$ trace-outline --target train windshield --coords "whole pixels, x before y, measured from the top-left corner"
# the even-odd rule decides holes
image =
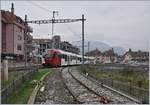
[[[47,54],[46,53],[45,58],[52,58],[53,57],[52,54]]]

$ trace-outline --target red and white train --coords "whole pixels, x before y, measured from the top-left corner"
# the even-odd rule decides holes
[[[64,50],[54,49],[48,49],[46,55],[45,53],[43,65],[45,66],[56,67],[71,65],[77,65],[82,64],[82,56],[80,55],[69,52],[63,51]],[[92,63],[93,63],[94,59],[93,57],[88,57],[84,56],[84,62],[85,64]]]

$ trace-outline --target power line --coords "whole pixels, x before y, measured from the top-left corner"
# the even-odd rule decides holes
[[[82,35],[77,33],[78,32],[73,31],[71,27],[69,25],[65,24],[64,24],[68,29],[68,30],[74,34],[76,36],[81,38],[82,37],[78,35]]]
[[[77,32],[73,31],[71,27],[67,24],[64,23],[63,25],[66,26],[69,31],[73,33],[73,35],[77,36],[76,37],[80,37],[80,38],[82,37],[77,35],[81,35],[82,34],[77,34]],[[59,16],[58,16],[59,18],[61,17]]]
[[[81,40],[81,36],[77,36],[82,34],[80,33],[78,34],[77,32],[73,31],[71,27],[68,25],[64,23],[64,24],[68,29],[68,30],[74,34],[72,35],[76,35],[75,36],[80,38]],[[55,11],[51,11],[46,8],[43,7],[31,1],[29,1],[30,3],[39,8],[47,12],[53,12]],[[53,33],[53,32],[52,31],[52,33]]]
[[[54,12],[49,10],[48,9],[41,6],[31,1],[29,1],[30,3],[39,8],[45,11],[50,12]],[[70,25],[68,25],[64,23],[64,24],[68,29],[68,30],[74,34],[76,36],[80,38],[82,37],[77,35],[82,35],[80,34],[82,33],[78,34],[71,29],[72,28],[68,26]]]
[[[39,8],[43,10],[49,12],[53,12],[48,9],[41,6],[40,5],[33,2],[29,0],[30,1],[26,1],[27,3],[31,2],[30,3]]]

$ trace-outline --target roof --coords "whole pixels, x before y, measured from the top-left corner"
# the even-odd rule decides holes
[[[87,52],[86,55],[99,56],[119,56],[115,53],[114,53],[113,49],[107,50],[109,51],[102,52],[97,49],[96,49],[92,51],[91,50],[88,54]]]
[[[34,42],[40,43],[51,42],[51,39],[33,39]]]
[[[1,10],[2,19],[3,17],[6,21],[4,22],[11,23],[16,22],[20,24],[24,25],[24,23],[25,23],[23,19],[20,19],[22,18],[18,16],[9,11]]]
[[[124,55],[129,54],[133,57],[149,57],[149,52],[136,51],[129,51],[125,53],[126,54]]]
[[[100,52],[97,48],[94,50],[86,53],[86,55],[95,56],[103,54],[101,52],[101,50]]]
[[[114,53],[113,49],[111,49],[102,53],[103,56],[116,56],[118,55]]]

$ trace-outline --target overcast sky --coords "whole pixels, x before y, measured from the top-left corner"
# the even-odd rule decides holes
[[[59,11],[59,15],[55,17],[58,18],[63,18],[76,19],[81,18],[82,14],[84,14],[86,19],[85,26],[85,39],[87,40],[98,41],[103,42],[110,45],[111,46],[120,46],[126,49],[131,48],[134,50],[147,50],[149,49],[149,45],[150,23],[150,1],[94,1],[69,1],[71,2],[65,1],[13,1],[14,3],[15,10],[15,14],[23,18],[24,20],[24,15],[27,14],[28,16],[28,20],[43,19],[51,19],[52,17],[52,11]],[[56,35],[60,35],[62,39],[62,40],[71,41],[69,42],[77,41],[81,40],[81,22],[74,22],[76,23],[62,24],[55,24],[54,29],[55,27],[54,34]],[[51,24],[44,25],[30,24],[29,25],[33,27],[33,37],[36,38],[51,38]],[[1,9],[8,10],[10,10],[11,6],[12,0],[10,1],[2,1],[1,4]]]

